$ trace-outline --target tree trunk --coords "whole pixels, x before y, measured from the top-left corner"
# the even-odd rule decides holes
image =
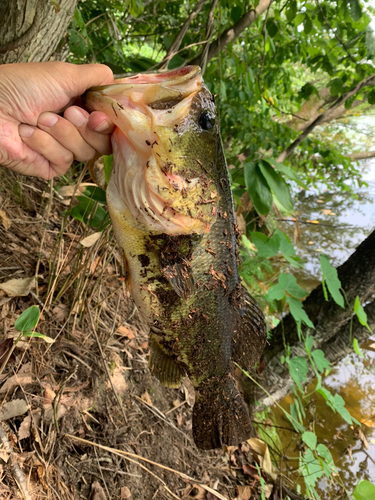
[[[375,291],[375,230],[356,250],[347,261],[338,267],[338,276],[349,303],[351,307],[340,308],[332,299],[326,302],[321,285],[313,290],[303,304],[306,312],[315,326],[315,330],[310,329],[310,333],[314,338],[314,349],[322,349],[328,359],[332,362],[336,362],[343,358],[352,348],[351,338],[355,337],[361,341],[366,340],[371,333],[359,324],[354,317],[352,326],[350,322],[354,312],[353,307],[355,298],[358,294],[361,303],[368,303],[365,309],[367,311],[370,327],[375,328],[375,302],[373,298]],[[265,368],[259,377],[259,382],[275,399],[279,399],[288,393],[292,385],[287,366],[280,363],[280,355],[286,356],[283,338],[290,347],[290,356],[306,356],[303,343],[299,340],[295,322],[289,313],[284,319],[272,332],[272,337],[264,353]],[[265,393],[257,389],[254,396],[266,404],[273,404],[270,400],[266,398]],[[305,326],[303,330],[304,335],[308,330]],[[314,378],[313,373],[309,373],[310,379]]]
[[[74,14],[75,8],[78,0],[1,0],[0,5],[0,16],[1,20],[0,27],[0,64],[26,62],[37,62],[48,61],[57,49],[58,45],[66,33],[67,28]]]

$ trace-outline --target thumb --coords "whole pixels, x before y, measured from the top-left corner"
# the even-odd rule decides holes
[[[82,94],[91,87],[96,86],[112,84],[114,81],[112,70],[108,66],[101,64],[74,65],[71,65],[71,84],[69,90],[70,97],[74,97]]]

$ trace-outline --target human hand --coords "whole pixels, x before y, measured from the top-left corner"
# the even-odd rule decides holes
[[[97,64],[79,65],[57,62],[0,65],[0,164],[26,175],[36,176],[49,180],[55,176],[64,174],[69,168],[73,160],[85,161],[94,157],[96,153],[103,154],[111,154],[110,135],[114,127],[108,116],[101,112],[90,113],[77,106],[72,106],[76,98],[82,94],[90,87],[114,83],[111,70],[107,66]],[[57,115],[65,109],[63,117]]]

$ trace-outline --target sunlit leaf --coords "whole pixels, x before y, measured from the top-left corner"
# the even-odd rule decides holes
[[[368,324],[367,319],[367,315],[364,309],[361,304],[358,296],[356,296],[354,307],[354,310],[358,319],[359,323],[364,326],[372,333],[372,331]]]
[[[40,314],[39,307],[35,305],[25,310],[17,319],[14,326],[17,330],[23,333],[32,331],[36,326],[38,322]]]
[[[331,295],[335,302],[344,309],[344,299],[340,291],[341,287],[341,283],[338,277],[336,268],[331,266],[329,258],[324,254],[320,254],[320,263],[323,275],[323,280],[325,280],[326,284]]]

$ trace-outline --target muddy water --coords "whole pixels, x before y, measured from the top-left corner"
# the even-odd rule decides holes
[[[339,363],[324,380],[323,386],[342,396],[350,413],[358,420],[362,422],[362,431],[367,441],[365,444],[349,425],[337,414],[332,413],[319,393],[312,396],[313,405],[306,403],[306,418],[305,425],[316,432],[319,442],[329,446],[343,483],[350,494],[360,479],[367,479],[375,483],[375,336],[362,347],[364,359],[353,353]],[[296,245],[297,254],[306,262],[305,270],[299,271],[297,277],[301,285],[308,289],[314,288],[320,281],[319,253],[323,252],[330,256],[332,263],[337,266],[346,260],[359,244],[375,227],[375,162],[368,164],[364,179],[369,185],[356,190],[357,197],[329,192],[317,193],[312,191],[300,194],[296,206],[298,212],[300,239]],[[288,457],[283,464],[284,471],[292,480],[302,485],[301,481],[298,477],[298,458],[301,447],[301,439],[291,431],[283,430],[278,433],[284,453]],[[337,485],[323,479],[318,482],[318,490],[322,499],[347,498]],[[294,222],[279,221],[279,226],[292,240],[296,230]],[[280,409],[274,407],[275,423],[280,426],[289,428],[290,424]],[[290,411],[290,406],[293,402],[292,396],[287,396],[280,404],[285,410]],[[317,382],[313,382],[307,389],[307,394],[312,393]]]

